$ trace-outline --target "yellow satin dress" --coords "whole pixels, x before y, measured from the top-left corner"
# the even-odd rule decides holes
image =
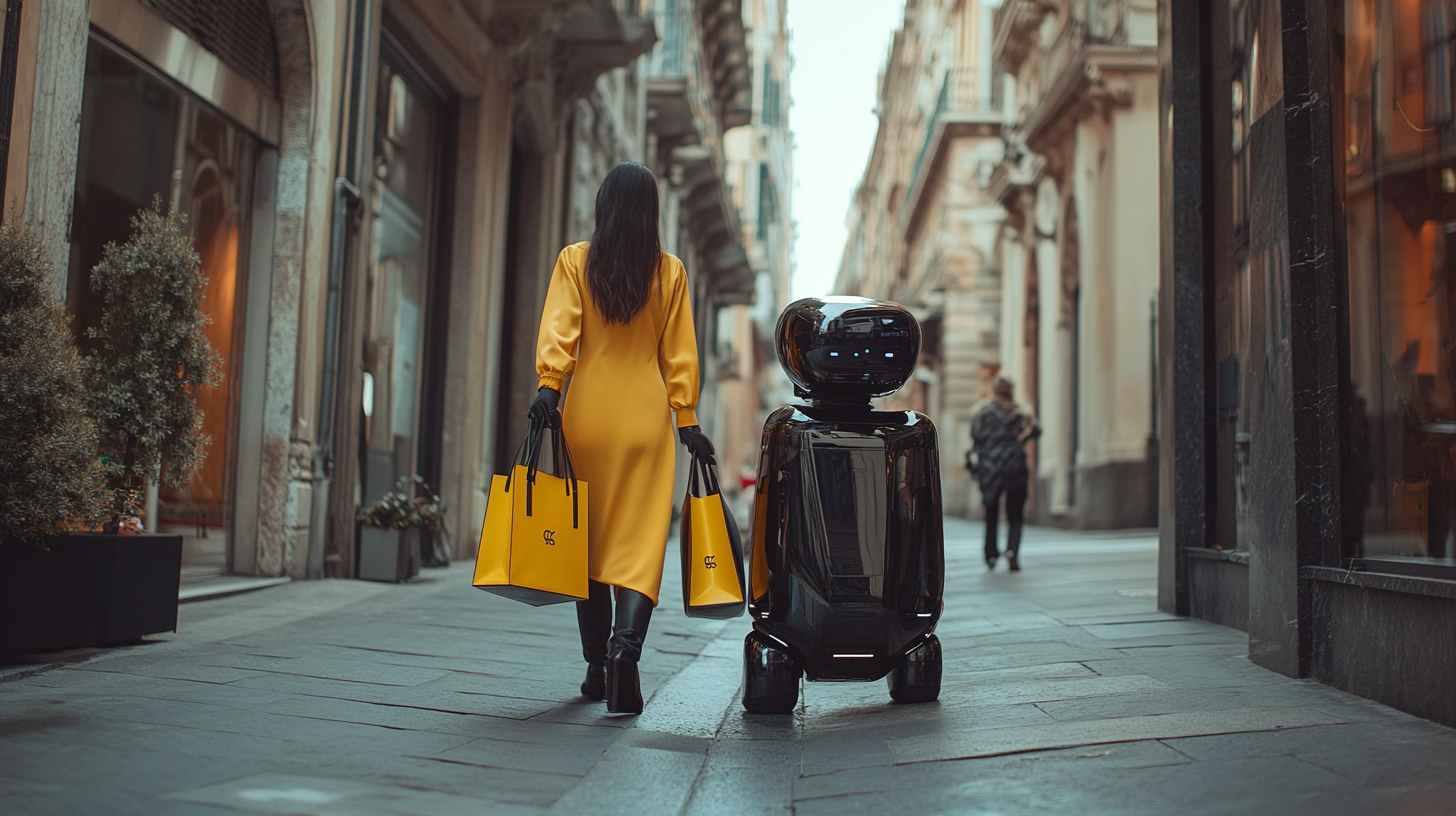
[[[695,426],[700,377],[689,286],[684,266],[677,257],[663,253],[654,290],[642,310],[627,324],[607,324],[594,304],[586,279],[587,241],[563,248],[552,273],[538,336],[537,363],[539,385],[560,390],[571,377],[562,410],[563,426],[578,477],[589,484],[588,538],[590,579],[643,593],[657,603],[671,518],[677,441],[671,412],[676,411],[676,427]]]

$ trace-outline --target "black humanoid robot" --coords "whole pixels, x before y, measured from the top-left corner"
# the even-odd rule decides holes
[[[933,631],[943,608],[944,562],[937,437],[932,421],[916,411],[874,411],[869,398],[895,393],[915,370],[920,348],[920,328],[911,313],[899,304],[860,298],[801,299],[784,310],[776,329],[777,354],[798,395],[813,404],[782,407],[769,416],[762,437],[750,559],[750,611],[755,630],[746,638],[744,707],[753,713],[788,713],[797,703],[800,680],[874,680],[888,676],[891,697],[900,702],[932,701],[939,695],[942,649]]]

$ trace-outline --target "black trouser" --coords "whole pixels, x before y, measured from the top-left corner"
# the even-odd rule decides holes
[[[985,525],[986,529],[985,556],[987,562],[994,562],[999,555],[997,532],[1000,505],[1003,496],[1005,501],[1008,529],[1006,552],[1012,556],[1018,553],[1022,530],[1024,513],[1024,506],[1028,491],[1028,482],[1026,478],[1008,480],[996,493],[985,496]]]

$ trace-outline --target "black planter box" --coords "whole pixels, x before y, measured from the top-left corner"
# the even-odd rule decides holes
[[[120,535],[77,533],[47,539],[48,550],[11,541],[0,543],[0,653],[25,653],[128,643],[148,634],[176,630],[182,549],[182,536],[158,534]]]

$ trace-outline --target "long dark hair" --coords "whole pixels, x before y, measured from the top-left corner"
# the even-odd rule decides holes
[[[656,179],[648,168],[635,162],[621,162],[608,173],[597,194],[595,205],[595,229],[591,237],[586,266],[587,283],[595,303],[605,322],[626,324],[643,308],[653,290],[662,253],[659,231],[659,199]]]

